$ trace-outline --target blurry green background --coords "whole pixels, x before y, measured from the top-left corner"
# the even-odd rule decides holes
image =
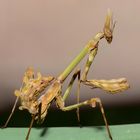
[[[92,97],[100,97],[104,105],[107,118],[110,124],[123,124],[140,123],[140,78],[139,74],[140,70],[140,63],[139,59],[140,45],[139,39],[140,31],[139,25],[140,25],[139,7],[140,1],[136,0],[123,1],[121,0],[116,1],[108,0],[103,1],[101,0],[68,0],[70,1],[61,0],[57,1],[53,0],[40,1],[36,0],[26,0],[22,1],[16,0],[11,1],[9,0],[1,0],[0,3],[0,77],[0,125],[4,124],[9,114],[15,99],[14,90],[20,88],[21,82],[25,69],[29,66],[34,66],[35,71],[39,71],[44,75],[51,75],[58,76],[81,50],[91,37],[92,37],[98,32],[102,30],[108,7],[113,11],[114,18],[117,22],[114,34],[113,42],[109,45],[104,41],[100,41],[99,51],[88,77],[91,79],[93,78],[102,79],[109,79],[113,78],[126,77],[131,85],[130,89],[120,94],[112,95],[106,94],[100,90],[92,90],[85,87],[85,86],[81,88],[81,102]],[[78,126],[78,124],[75,111],[63,112],[59,110],[55,110],[55,104],[49,111],[43,126]],[[89,107],[83,107],[80,109],[81,125],[100,125],[104,124],[99,108],[93,109]],[[26,111],[20,111],[17,109],[8,126],[29,126],[30,118],[30,114]],[[66,103],[68,105],[76,103],[75,90],[76,92],[76,86],[73,87],[72,93]],[[85,63],[86,57],[78,67],[83,69],[83,64]],[[68,82],[70,79],[68,78],[64,86],[63,90],[65,90]]]

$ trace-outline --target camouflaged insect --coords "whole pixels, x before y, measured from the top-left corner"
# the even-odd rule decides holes
[[[26,136],[26,140],[30,139],[29,138],[30,133],[34,120],[38,122],[42,123],[47,115],[48,109],[54,100],[57,106],[57,107],[63,111],[69,111],[75,109],[77,109],[77,115],[78,121],[80,121],[79,112],[79,107],[87,105],[89,105],[94,108],[98,102],[100,110],[102,114],[108,135],[110,140],[113,140],[109,127],[105,114],[103,106],[101,101],[100,98],[92,98],[88,100],[82,101],[84,102],[79,102],[80,84],[82,83],[93,88],[98,88],[112,94],[120,92],[128,89],[129,85],[126,79],[124,78],[115,79],[107,80],[96,80],[98,79],[89,80],[87,79],[87,75],[89,71],[91,65],[97,53],[99,45],[99,41],[104,38],[105,38],[108,43],[111,43],[113,38],[113,32],[115,25],[115,24],[112,19],[112,15],[110,11],[108,11],[108,13],[106,17],[105,24],[102,32],[97,33],[94,38],[93,38],[89,41],[85,47],[78,55],[70,64],[58,77],[55,78],[52,76],[43,77],[39,72],[36,77],[32,68],[28,68],[25,73],[23,78],[23,82],[21,87],[20,89],[15,91],[16,100],[10,115],[9,116],[4,126],[2,127],[6,127],[12,116],[14,112],[14,111],[19,98],[20,100],[20,105],[19,109],[21,110],[25,109],[28,110],[32,117],[32,119]],[[62,94],[62,86],[65,80],[74,69],[87,54],[88,54],[88,58],[86,62],[85,67],[83,71],[81,77],[81,70],[77,69],[75,73],[73,75],[64,94]],[[76,77],[78,77],[77,96],[77,103],[72,105],[66,106],[65,105],[65,101],[66,99],[69,95]],[[46,90],[47,86],[49,88]]]

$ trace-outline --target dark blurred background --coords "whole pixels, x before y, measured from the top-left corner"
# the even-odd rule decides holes
[[[120,94],[112,95],[107,94],[100,90],[92,90],[85,87],[81,87],[81,91],[80,100],[83,101],[93,97],[100,97],[104,105],[107,117],[111,125],[112,124],[119,124],[140,123],[140,76],[139,78],[140,66],[139,56],[140,48],[139,36],[140,32],[140,22],[139,9],[140,1],[136,0],[123,1],[121,0],[116,1],[108,0],[103,1],[101,0],[71,0],[67,1],[63,0],[55,1],[57,0],[46,0],[42,1],[34,0],[26,0],[22,1],[16,0],[11,1],[9,0],[1,0],[0,3],[0,77],[0,125],[2,125],[6,120],[14,103],[15,98],[14,94],[14,90],[20,88],[21,82],[24,72],[28,66],[34,67],[35,71],[39,71],[44,75],[51,75],[58,76],[81,50],[84,46],[95,34],[103,29],[106,14],[109,7],[113,13],[114,18],[117,22],[115,29],[113,42],[109,46],[105,41],[101,41],[98,54],[88,76],[91,80],[92,78],[101,79],[109,79],[122,77],[126,77],[131,85],[130,89]],[[78,124],[75,111],[65,112],[56,109],[54,104],[49,110],[48,116],[46,118],[44,125],[51,126],[77,126]],[[100,125],[104,124],[99,108],[93,109],[89,107],[83,107],[80,109],[81,123],[83,125]],[[30,114],[25,111],[19,111],[17,107],[16,112],[8,126],[28,126],[30,121]],[[76,103],[76,95],[75,97],[76,86],[74,86],[71,94],[66,103],[68,105]],[[63,88],[64,91],[72,75],[70,75]],[[78,67],[82,69],[86,59],[86,57]]]

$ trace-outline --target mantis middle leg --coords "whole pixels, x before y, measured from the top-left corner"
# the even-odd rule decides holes
[[[102,114],[104,120],[108,135],[109,135],[110,140],[113,140],[111,134],[107,120],[105,114],[103,106],[101,100],[98,98],[92,98],[83,102],[72,105],[65,107],[61,96],[58,96],[56,99],[56,101],[60,109],[64,111],[68,111],[79,108],[79,107],[87,105],[91,105],[92,107],[96,107],[96,103],[98,103],[100,108],[100,110]]]
[[[69,95],[73,85],[76,78],[77,77],[78,77],[78,81],[77,94],[76,92],[77,96],[77,103],[79,103],[80,99],[80,71],[81,73],[80,69],[77,69],[73,75],[71,79],[65,92],[62,98],[63,102],[65,102],[65,101]],[[79,108],[77,106],[77,112],[76,110],[78,121],[80,122]]]

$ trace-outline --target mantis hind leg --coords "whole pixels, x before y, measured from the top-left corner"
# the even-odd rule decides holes
[[[15,110],[19,97],[17,97],[14,104],[11,112],[6,122],[1,128],[3,128],[7,127],[8,124]]]
[[[32,117],[32,118],[28,131],[26,138],[26,140],[30,139],[29,138],[29,137],[33,123],[35,119],[35,113]]]

